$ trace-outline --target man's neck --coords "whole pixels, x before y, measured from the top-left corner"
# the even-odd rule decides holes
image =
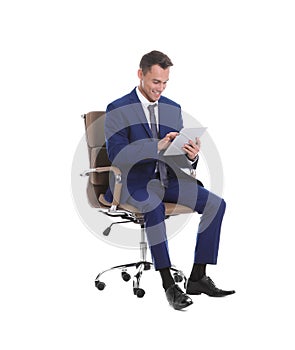
[[[139,99],[141,103],[146,105],[150,104],[154,104],[158,102],[159,101],[149,101],[145,95],[143,94],[140,86],[136,87],[136,92]]]

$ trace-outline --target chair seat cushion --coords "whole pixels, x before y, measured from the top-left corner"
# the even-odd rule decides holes
[[[164,202],[165,208],[165,212],[166,216],[169,216],[183,214],[193,213],[193,210],[190,208],[179,204],[167,202]],[[132,213],[140,215],[141,214],[139,210],[135,207],[129,204],[125,203],[126,204],[119,204],[118,209],[124,210]],[[106,201],[103,194],[100,194],[99,198],[99,202],[105,207],[111,207],[112,203]]]

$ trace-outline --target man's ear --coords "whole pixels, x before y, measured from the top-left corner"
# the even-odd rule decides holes
[[[142,69],[139,69],[138,72],[138,77],[141,81],[143,78],[143,73]]]

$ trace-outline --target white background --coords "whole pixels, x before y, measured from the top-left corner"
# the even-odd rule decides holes
[[[293,326],[294,310],[293,234],[294,200],[294,133],[291,123],[294,116],[295,64],[294,36],[295,30],[293,1],[147,1],[13,1],[0,4],[1,61],[0,72],[1,96],[1,252],[1,349],[95,349],[104,347],[129,349],[192,348],[209,349],[294,348]],[[84,132],[81,113],[104,109],[108,102],[130,91],[137,83],[137,67],[142,54],[154,49],[161,50],[169,55],[174,63],[165,95],[179,102],[184,110],[206,125],[221,155],[225,179],[224,196],[227,202],[227,211],[223,226],[218,265],[207,269],[208,273],[220,288],[236,288],[237,294],[223,299],[213,299],[203,295],[194,298],[194,304],[185,312],[177,312],[168,306],[157,272],[147,272],[142,281],[146,294],[142,300],[132,296],[132,287],[115,275],[108,277],[107,288],[102,294],[94,288],[94,278],[101,269],[138,259],[137,252],[118,248],[104,243],[89,232],[79,218],[71,195],[71,165],[76,148]],[[188,274],[192,264],[197,216],[184,231],[170,241],[171,259]]]

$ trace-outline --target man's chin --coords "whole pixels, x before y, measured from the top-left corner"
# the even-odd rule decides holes
[[[152,100],[152,102],[155,102],[159,100],[161,96],[162,95],[155,95],[157,96],[153,95]]]

